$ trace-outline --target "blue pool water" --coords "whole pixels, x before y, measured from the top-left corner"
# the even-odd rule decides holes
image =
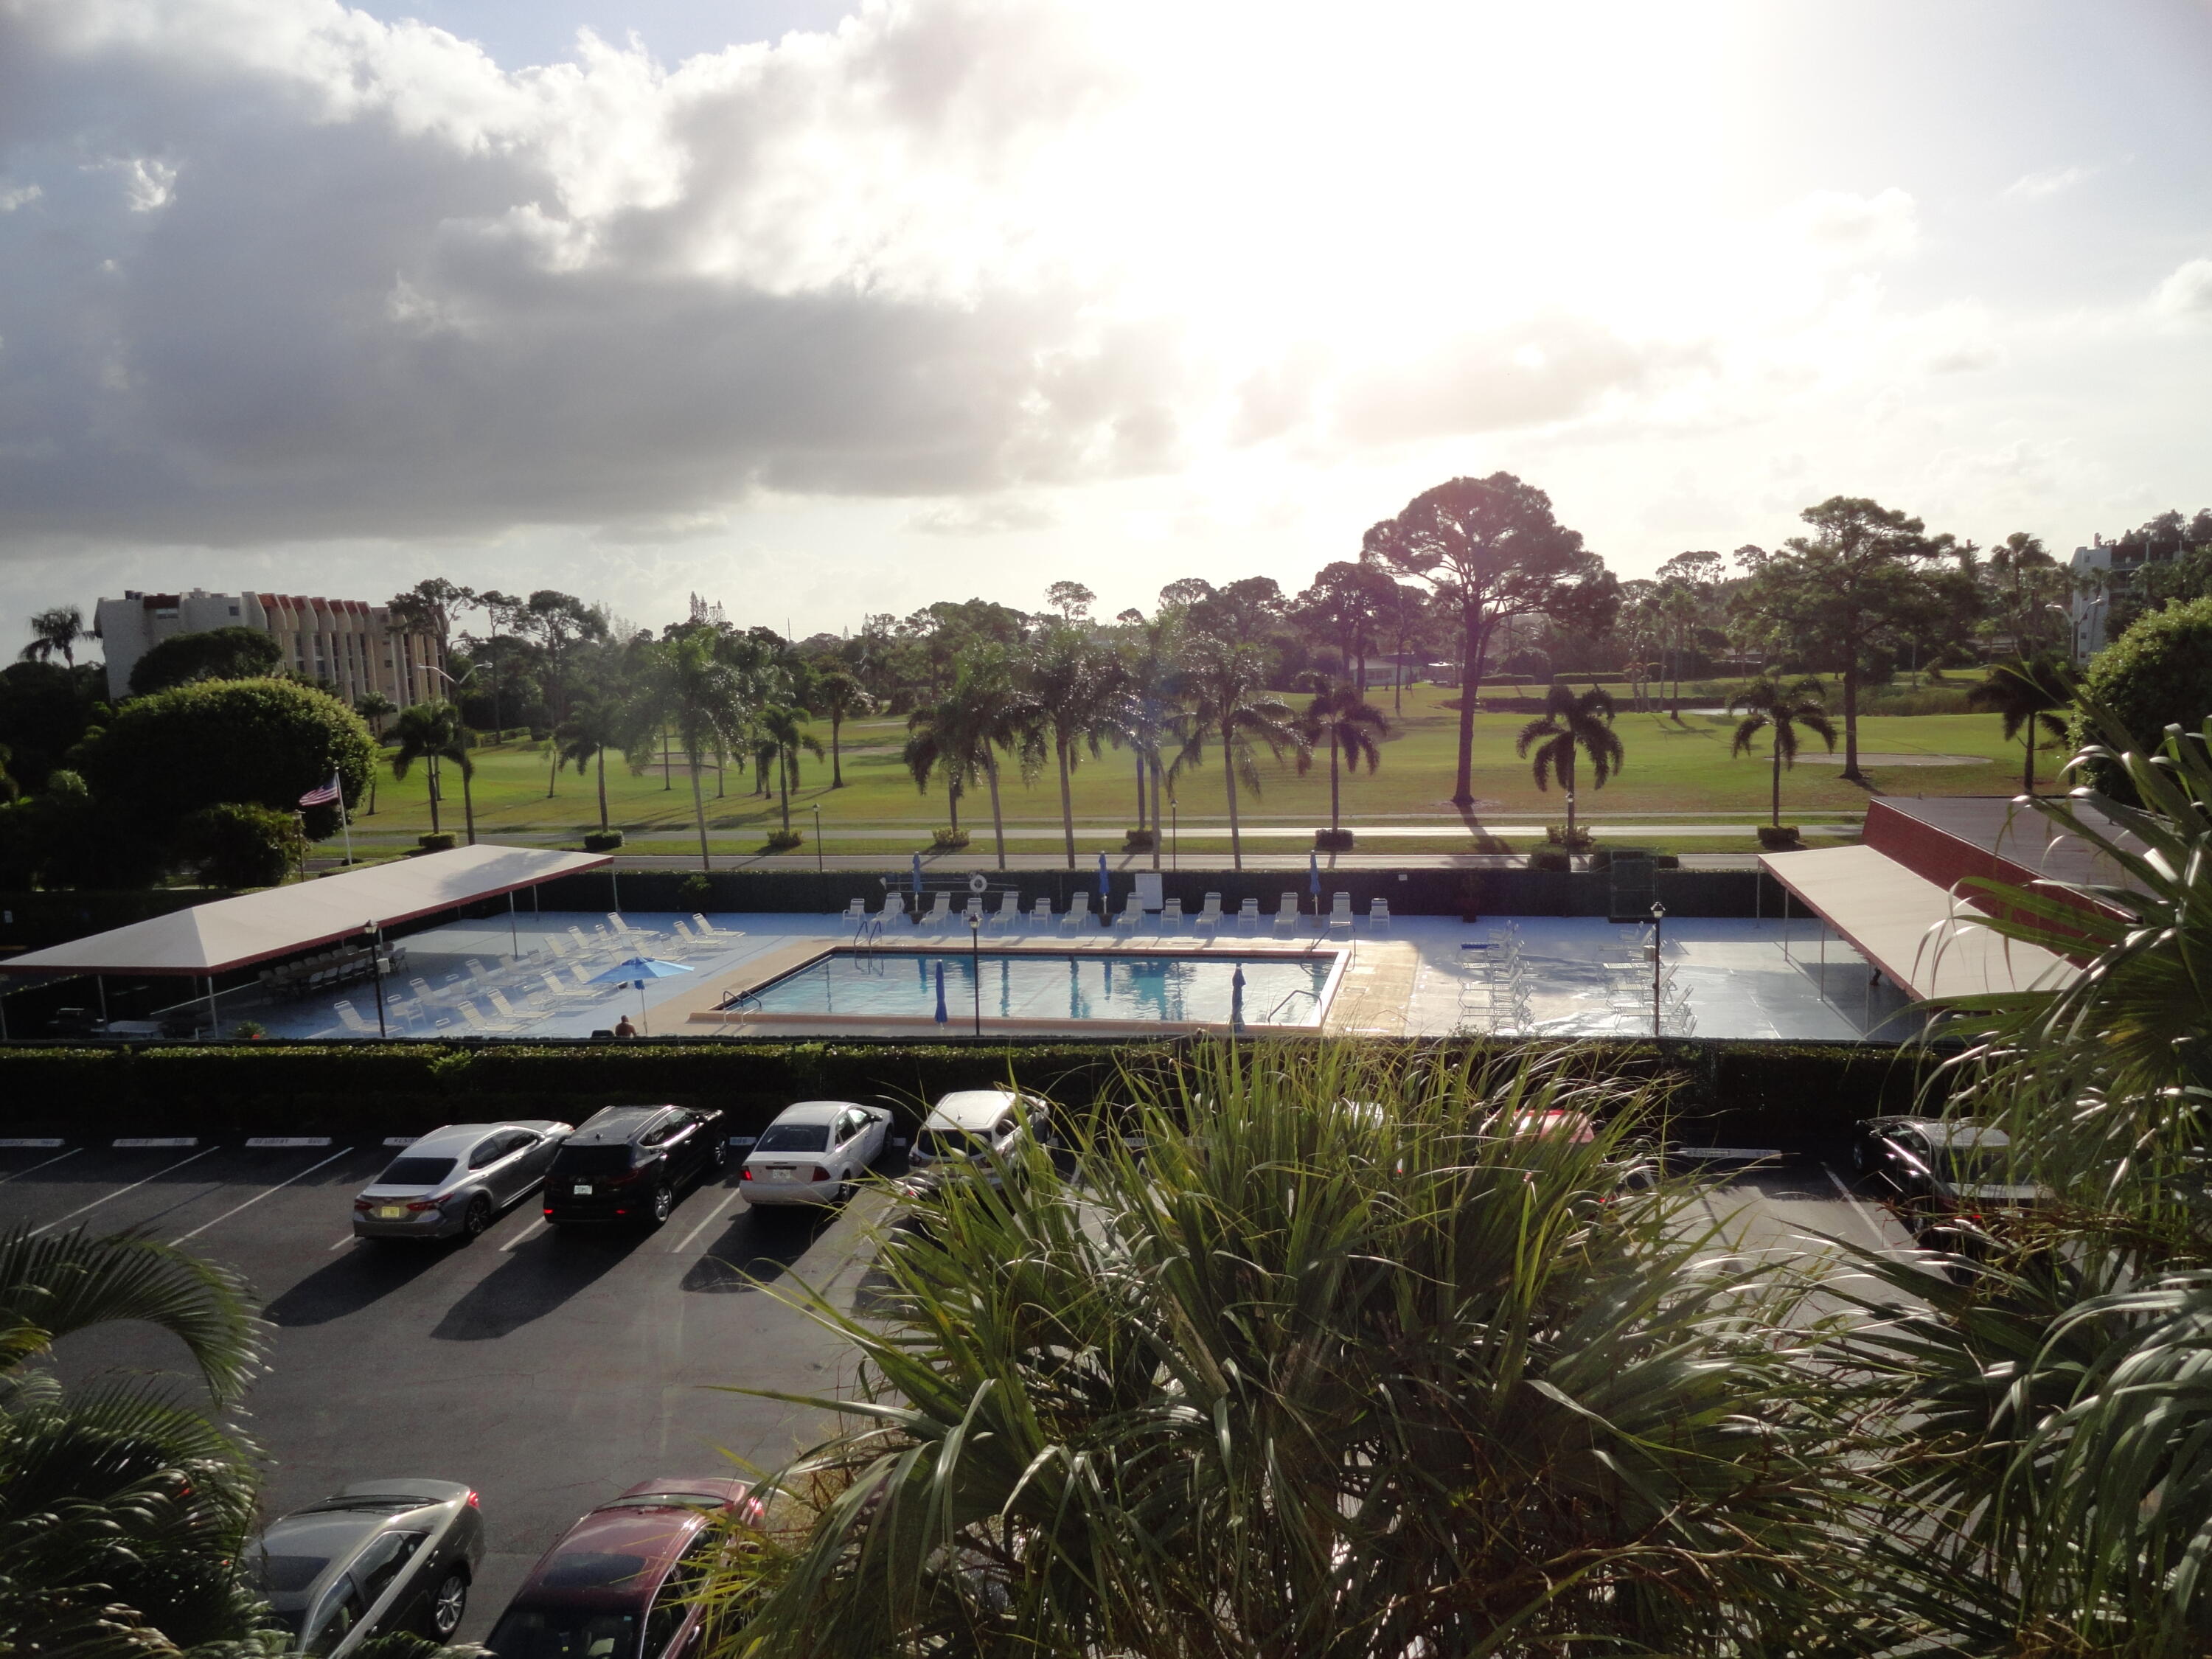
[[[980,960],[983,1018],[1227,1022],[1231,1019],[1234,975],[1243,972],[1243,1017],[1247,1025],[1311,1026],[1319,1024],[1319,1005],[1334,957],[1116,957],[983,952]],[[936,1012],[939,969],[950,1023],[974,1018],[975,967],[969,953],[856,955],[841,951],[744,995],[743,1006],[765,1012],[929,1018]]]

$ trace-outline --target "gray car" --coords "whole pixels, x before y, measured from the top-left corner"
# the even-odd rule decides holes
[[[353,1229],[357,1239],[410,1239],[473,1238],[487,1230],[505,1209],[538,1187],[559,1146],[574,1132],[571,1125],[552,1120],[450,1125],[421,1137],[400,1152],[353,1202]]]
[[[465,1484],[410,1478],[359,1483],[271,1523],[246,1547],[243,1564],[248,1583],[267,1601],[270,1620],[289,1632],[292,1650],[325,1659],[339,1659],[374,1636],[406,1632],[448,1643],[462,1621],[470,1585],[483,1553],[483,1532],[477,1493]]]

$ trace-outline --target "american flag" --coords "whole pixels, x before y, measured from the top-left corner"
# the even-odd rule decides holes
[[[341,798],[340,778],[335,771],[327,783],[304,794],[299,799],[298,805],[302,808],[337,804]]]

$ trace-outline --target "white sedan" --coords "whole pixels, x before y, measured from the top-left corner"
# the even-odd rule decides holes
[[[759,1136],[740,1171],[741,1190],[750,1205],[839,1202],[884,1148],[893,1114],[886,1108],[835,1101],[799,1102],[786,1109]]]

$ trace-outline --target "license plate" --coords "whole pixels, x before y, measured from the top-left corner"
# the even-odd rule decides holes
[[[573,1194],[579,1197],[593,1195],[594,1188],[591,1184],[580,1182],[573,1185]]]
[[[407,1213],[404,1205],[386,1205],[380,1207],[377,1212],[380,1218],[396,1220],[404,1218]]]
[[[769,1179],[773,1182],[789,1182],[793,1177],[793,1171],[787,1168],[771,1168],[769,1171]]]

